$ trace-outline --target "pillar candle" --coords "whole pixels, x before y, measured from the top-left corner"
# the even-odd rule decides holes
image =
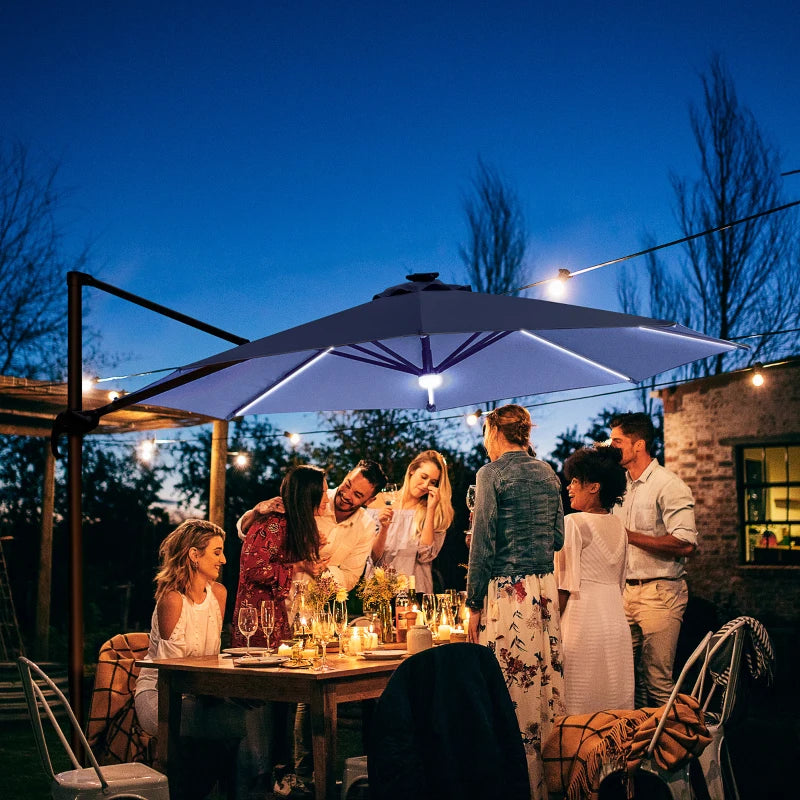
[[[310,660],[318,656],[318,650],[315,648],[307,648],[302,651],[302,658]]]
[[[277,654],[282,657],[291,657],[292,653],[292,647],[287,644],[281,644],[278,649]]]
[[[349,650],[352,655],[356,655],[362,651],[362,643],[361,638],[357,630],[354,630],[352,635],[349,641]]]
[[[449,641],[451,634],[451,626],[446,624],[438,626],[438,637],[440,641]]]

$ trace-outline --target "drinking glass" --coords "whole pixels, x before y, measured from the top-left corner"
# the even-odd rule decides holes
[[[476,499],[476,485],[470,485],[467,490],[466,497],[466,504],[469,511],[472,512],[474,511]]]
[[[246,605],[240,606],[238,617],[238,626],[241,633],[247,640],[247,645],[246,654],[250,656],[250,641],[251,637],[258,629],[258,614],[257,610],[254,606]]]
[[[436,604],[435,595],[433,594],[427,593],[423,595],[422,602],[422,609],[426,626],[430,627],[434,625],[435,621]]]
[[[275,626],[275,612],[274,601],[270,600],[264,600],[261,604],[261,624],[266,637],[267,649],[268,655],[271,651],[270,638]]]
[[[398,491],[398,485],[395,483],[387,483],[383,490],[381,492],[381,496],[385,505],[388,506],[392,506],[396,500],[396,496]]]
[[[344,643],[345,631],[347,630],[348,618],[347,606],[346,601],[334,601],[333,610],[333,620],[335,629],[339,642],[339,659],[341,660],[344,656]]]
[[[446,592],[448,599],[449,609],[451,613],[451,618],[454,626],[456,623],[459,607],[459,600],[458,591],[454,589],[446,590]]]
[[[327,645],[334,635],[335,629],[334,617],[329,610],[326,609],[319,612],[316,616],[313,622],[313,632],[322,645],[322,662],[320,668],[322,671],[333,669],[327,665],[326,654]]]

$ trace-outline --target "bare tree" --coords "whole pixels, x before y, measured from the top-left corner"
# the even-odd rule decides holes
[[[799,252],[796,215],[790,211],[758,218],[685,243],[679,279],[672,278],[666,266],[651,253],[648,263],[651,315],[670,317],[722,339],[760,333],[764,334],[748,341],[752,348],[749,353],[733,352],[695,363],[690,372],[692,376],[713,374],[754,361],[771,359],[794,348],[799,340],[796,334],[789,341],[770,332],[797,327],[800,298]],[[751,111],[739,103],[731,77],[720,58],[715,55],[702,79],[705,100],[701,107],[690,106],[690,122],[699,151],[700,177],[693,181],[674,175],[670,176],[676,199],[676,217],[684,235],[719,227],[782,204],[779,154],[763,135]],[[631,285],[627,273],[618,288],[622,298]]]
[[[86,248],[73,258],[65,255],[62,229],[56,215],[64,200],[56,186],[58,166],[36,166],[24,144],[0,142],[0,374],[13,374],[24,377],[56,377],[64,360],[67,310],[65,275],[67,271],[82,269],[87,259]]]
[[[472,179],[470,193],[464,197],[463,202],[468,231],[468,242],[459,248],[460,256],[465,266],[470,283],[479,292],[517,295],[517,288],[527,283],[523,263],[527,245],[528,233],[520,199],[512,185],[494,168],[479,158],[475,175]]]

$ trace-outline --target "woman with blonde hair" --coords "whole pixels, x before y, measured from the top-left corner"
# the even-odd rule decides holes
[[[219,653],[222,624],[227,594],[226,588],[219,581],[221,568],[226,562],[223,550],[225,531],[209,521],[188,518],[165,538],[159,548],[160,568],[156,576],[155,607],[152,617],[148,652],[144,660],[210,655]],[[147,734],[156,735],[158,724],[157,670],[143,668],[138,676],[135,692],[135,708],[140,723]],[[195,730],[184,734],[184,727],[193,727],[190,718],[199,709],[183,704],[187,712],[182,720],[182,734],[187,735],[203,735]]]
[[[375,538],[367,565],[367,576],[373,573],[375,567],[394,568],[397,573],[414,577],[416,592],[433,593],[433,585],[431,564],[441,550],[447,530],[453,520],[452,491],[446,462],[443,456],[435,450],[425,450],[415,457],[407,468],[402,486],[393,502],[388,520]],[[385,500],[379,496],[370,504],[370,508],[383,508]]]
[[[564,714],[563,696],[564,680],[560,646],[558,591],[554,571],[554,551],[561,548],[565,535],[560,482],[550,466],[529,453],[532,422],[527,410],[517,405],[505,405],[487,414],[484,429],[484,445],[491,461],[477,472],[475,504],[467,581],[467,605],[470,609],[468,640],[488,646],[495,654],[505,678],[516,712],[528,763],[532,799],[541,800],[547,796],[541,758],[541,746],[552,729],[555,717]]]

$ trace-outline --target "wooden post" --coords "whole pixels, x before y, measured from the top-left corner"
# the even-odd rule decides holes
[[[55,460],[48,441],[45,445],[44,478],[43,482],[41,532],[37,592],[35,651],[38,660],[45,661],[49,660],[49,635],[52,571],[52,553],[55,479]]]
[[[209,499],[209,520],[214,523],[224,528],[225,504],[225,491],[226,469],[228,449],[228,422],[224,420],[216,420],[213,424],[211,451]]]

